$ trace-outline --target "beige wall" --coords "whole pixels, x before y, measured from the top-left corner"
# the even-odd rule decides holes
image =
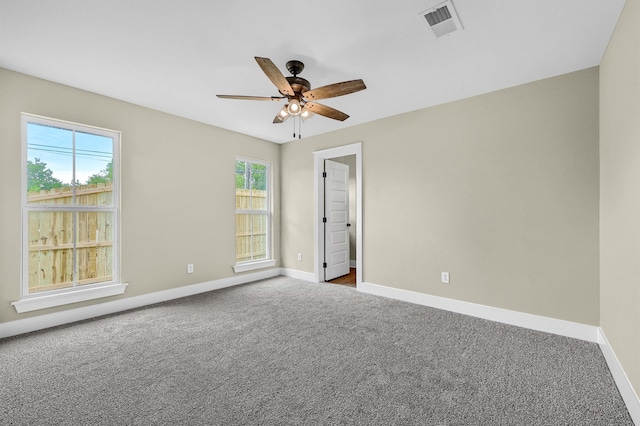
[[[121,273],[123,282],[130,284],[121,298],[142,295],[152,292],[234,276],[231,266],[235,263],[235,238],[234,163],[236,154],[273,162],[275,182],[275,257],[279,258],[279,149],[278,145],[123,102],[5,70],[0,69],[0,254],[0,322],[4,322],[114,299],[109,298],[17,315],[10,303],[19,299],[21,222],[20,195],[21,164],[20,113],[24,112],[122,131],[122,205],[121,216],[122,256]],[[195,273],[186,275],[186,263],[195,264]]]
[[[640,1],[628,0],[601,65],[600,102],[600,160],[601,176],[600,180],[601,196],[600,204],[601,326],[614,351],[636,391],[640,395],[640,166]]]
[[[537,82],[285,144],[282,148],[282,250],[284,267],[313,272],[313,151],[363,141],[363,281],[372,283],[593,325],[599,325],[598,212],[598,68],[594,68]],[[441,271],[451,272],[451,284],[440,284]],[[304,262],[296,262],[297,252],[305,253]]]

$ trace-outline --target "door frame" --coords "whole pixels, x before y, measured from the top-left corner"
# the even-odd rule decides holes
[[[362,142],[358,142],[351,144],[322,150],[313,152],[314,158],[314,222],[315,226],[314,239],[314,245],[315,249],[314,258],[314,277],[316,282],[323,282],[322,266],[323,262],[324,246],[324,226],[322,220],[324,213],[324,188],[322,180],[322,173],[324,169],[324,160],[352,155],[356,156],[356,289],[360,291],[362,287],[363,267],[363,242],[362,233],[363,225],[362,218],[363,214],[362,203]]]

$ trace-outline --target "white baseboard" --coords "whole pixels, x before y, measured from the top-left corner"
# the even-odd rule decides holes
[[[291,269],[285,268],[281,268],[281,275],[292,278],[313,282],[317,282],[314,273],[312,273]]]
[[[626,405],[628,411],[632,419],[636,425],[640,425],[640,399],[635,391],[624,370],[607,339],[603,330],[599,327],[598,332],[598,343],[621,395]]]
[[[350,268],[356,268],[357,261],[352,259],[350,261]]]
[[[153,304],[223,288],[238,285],[276,276],[282,275],[282,268],[274,268],[257,272],[239,275],[221,279],[160,291],[139,296],[135,296],[92,305],[39,316],[0,323],[0,338],[3,338],[26,333],[83,320],[115,313]]]
[[[598,339],[598,327],[594,326],[504,309],[420,293],[363,282],[360,291],[367,293],[391,298],[484,319],[564,336],[596,343]]]

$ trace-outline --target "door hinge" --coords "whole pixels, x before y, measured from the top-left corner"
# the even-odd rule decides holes
[[[325,178],[327,177],[327,172],[323,172],[322,177]]]
[[[327,268],[327,264],[325,261],[323,264],[323,268]]]
[[[325,217],[323,217],[323,223],[326,223],[327,222],[327,218]]]

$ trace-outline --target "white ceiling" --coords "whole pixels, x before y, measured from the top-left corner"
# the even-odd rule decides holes
[[[284,103],[217,99],[216,94],[275,96],[279,92],[257,65],[253,56],[269,57],[286,76],[285,62],[296,58],[307,65],[301,75],[315,87],[362,77],[368,89],[351,95],[319,101],[352,116],[343,123],[317,115],[303,125],[303,136],[314,135],[394,115],[599,65],[625,1],[621,0],[453,0],[464,30],[438,40],[417,15],[443,0],[321,0],[311,1],[121,0],[99,1],[75,0],[0,0],[0,67],[6,68],[282,144],[293,139],[291,121],[274,126],[272,119]]]

